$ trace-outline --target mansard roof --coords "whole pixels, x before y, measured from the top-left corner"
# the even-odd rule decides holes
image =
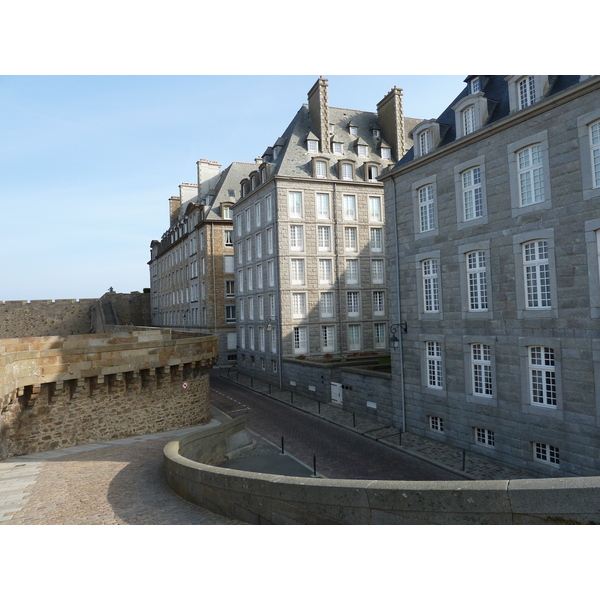
[[[506,75],[470,75],[465,80],[466,85],[462,92],[455,98],[435,121],[440,127],[440,140],[437,148],[442,147],[456,140],[456,129],[455,112],[452,107],[470,94],[469,84],[474,77],[481,77],[481,91],[488,102],[488,118],[484,125],[484,127],[496,122],[510,115],[509,94],[509,86]],[[549,97],[574,85],[580,81],[580,75],[560,75],[556,76],[549,76],[549,87],[545,97]],[[394,168],[408,163],[414,160],[414,146],[397,163]]]

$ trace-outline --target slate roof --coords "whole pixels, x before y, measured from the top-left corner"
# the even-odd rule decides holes
[[[484,127],[505,118],[510,114],[508,84],[506,80],[507,75],[479,75],[482,81],[482,91],[488,102],[489,115]],[[469,87],[468,82],[475,76],[471,75],[465,79],[466,85],[462,92],[455,98],[435,121],[440,124],[440,141],[438,149],[456,140],[455,112],[451,108],[463,98],[469,95]],[[574,85],[580,81],[580,75],[560,75],[556,76],[549,76],[550,86],[546,97],[549,97]],[[414,150],[412,147],[394,167],[404,165],[414,160]]]

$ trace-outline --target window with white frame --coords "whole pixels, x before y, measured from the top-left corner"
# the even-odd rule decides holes
[[[275,353],[276,351],[277,353],[277,343],[278,333],[276,328],[272,326],[271,331],[271,352]]]
[[[265,332],[264,327],[260,327],[258,328],[259,334],[259,349],[261,352],[265,352]],[[263,370],[264,368],[264,358],[260,360],[263,361],[262,366]]]
[[[252,267],[248,267],[246,271],[246,276],[247,290],[252,292],[253,288],[253,272]]]
[[[367,164],[365,165],[366,171],[366,176],[368,181],[371,182],[376,182],[379,175],[379,168],[377,165]]]
[[[421,156],[427,154],[431,149],[431,134],[429,130],[425,130],[418,135],[418,143]]]
[[[294,354],[303,354],[307,352],[307,327],[293,327],[293,348]]]
[[[327,225],[328,226],[317,226],[317,247],[318,251],[324,251],[328,252],[331,251],[331,227]]]
[[[235,297],[235,281],[233,280],[225,280],[225,296],[226,298],[230,298]]]
[[[316,215],[318,219],[330,219],[329,198],[329,194],[325,193],[316,193]]]
[[[255,241],[256,257],[258,258],[262,258],[262,233],[258,233],[255,237]]]
[[[260,203],[256,202],[254,207],[255,209],[255,223],[257,227],[260,226],[261,222],[261,207]]]
[[[239,302],[239,320],[244,322],[245,318],[245,299],[240,297]]]
[[[380,222],[382,221],[382,210],[381,197],[375,196],[370,196],[368,200],[369,204],[369,221]]]
[[[310,139],[308,140],[307,141],[307,148],[309,152],[313,152],[315,153],[319,151],[318,140],[314,140]]]
[[[479,76],[472,78],[469,85],[470,89],[470,94],[474,94],[481,91],[481,80]]]
[[[274,261],[268,261],[267,264],[268,286],[273,287],[275,284],[275,276]]]
[[[346,262],[345,275],[345,279],[346,285],[355,285],[359,284],[359,259],[347,259]]]
[[[257,297],[258,307],[258,319],[260,320],[264,320],[264,297],[261,295]]]
[[[438,389],[443,389],[442,368],[442,360],[441,343],[436,341],[426,341],[426,355],[427,377],[427,387]]]
[[[421,262],[422,272],[423,296],[423,303],[424,312],[429,313],[435,313],[439,312],[439,294],[438,271],[438,259],[426,259]]]
[[[358,144],[357,147],[357,153],[359,157],[367,157],[368,155],[368,148],[367,146],[362,144]]]
[[[271,318],[275,317],[276,304],[275,301],[275,295],[273,294],[269,294],[269,317]]]
[[[391,160],[392,158],[391,148],[384,147],[380,148],[381,158],[387,160]]]
[[[239,292],[243,292],[244,290],[244,274],[243,270],[240,269],[238,272],[238,283],[237,287]]]
[[[332,145],[333,153],[337,155],[343,155],[343,144],[339,142],[333,142]]]
[[[334,292],[324,292],[320,294],[319,304],[320,314],[321,317],[329,318],[334,316]]]
[[[267,222],[268,222],[272,221],[273,217],[273,204],[272,197],[269,193],[269,195],[267,195],[265,200],[266,206],[266,218]]]
[[[233,230],[227,229],[225,230],[224,231],[224,243],[225,247],[233,247]]]
[[[289,204],[289,218],[302,218],[302,192],[288,192]]]
[[[243,349],[247,348],[246,347],[246,340],[245,329],[244,327],[240,327],[240,347]]]
[[[474,167],[465,171],[461,174],[463,209],[464,220],[468,221],[479,218],[483,216],[483,198],[481,172],[481,167]]]
[[[356,195],[348,195],[344,194],[342,199],[343,205],[343,216],[344,220],[356,220],[357,218]]]
[[[484,428],[475,428],[475,442],[477,445],[491,447],[495,447],[495,435],[494,431]]]
[[[332,259],[319,259],[318,264],[318,270],[319,284],[324,284],[328,285],[333,283],[333,270]]]
[[[384,265],[384,259],[372,259],[371,264],[371,280],[373,284],[383,284],[385,276]]]
[[[297,319],[302,319],[306,318],[307,314],[306,309],[306,293],[292,293],[292,318]]]
[[[303,225],[290,225],[290,251],[303,251],[304,249]]]
[[[351,292],[347,292],[347,313],[349,317],[359,316],[360,312],[360,292],[356,291]]]
[[[491,346],[481,343],[475,343],[471,345],[471,364],[472,384],[473,394],[477,396],[492,397],[493,393],[491,363]]]
[[[242,264],[243,262],[243,244],[241,241],[237,243],[236,255],[237,253],[238,264]]]
[[[345,227],[344,230],[344,246],[346,251],[358,252],[358,236],[356,227]]]
[[[548,240],[537,240],[523,244],[523,255],[526,301],[526,309],[544,309],[551,308],[551,287]]]
[[[541,346],[532,346],[528,348],[529,372],[530,396],[532,405],[555,408],[557,403],[557,386],[556,381],[555,358],[553,348]]]
[[[246,241],[246,261],[251,263],[252,259],[252,242],[250,238],[249,237]]]
[[[589,126],[589,132],[590,148],[592,168],[592,177],[593,187],[596,188],[600,187],[600,121],[597,121]]]
[[[348,327],[348,349],[352,351],[359,350],[361,349],[361,325],[357,324],[349,324]]]
[[[518,105],[519,109],[525,108],[535,103],[536,99],[535,83],[534,76],[525,76],[517,82],[518,94]]]
[[[560,463],[559,448],[545,443],[535,442],[533,444],[533,457],[535,461],[549,464],[557,467]]]
[[[353,168],[352,164],[348,163],[342,163],[341,166],[341,175],[343,180],[353,180]]]
[[[223,205],[221,208],[221,213],[223,218],[226,219],[231,219],[231,206],[227,205]]]
[[[261,263],[256,266],[256,273],[257,287],[259,290],[263,289],[264,282],[263,281],[263,264]]]
[[[335,326],[331,325],[322,325],[321,328],[321,348],[323,352],[331,352],[335,351]]]
[[[420,232],[427,232],[435,229],[435,215],[434,192],[434,188],[432,184],[429,184],[422,187],[417,190],[419,202],[420,226]]]
[[[374,348],[385,348],[387,339],[387,329],[385,323],[374,323],[373,328],[373,332]]]
[[[255,331],[253,326],[248,327],[249,343],[249,348],[252,350],[256,349],[255,348]]]
[[[249,297],[247,298],[248,316],[248,320],[253,321],[254,319],[254,299],[253,297]]]
[[[370,228],[370,248],[371,252],[383,252],[383,228]]]
[[[385,291],[374,291],[372,295],[373,295],[373,314],[377,316],[385,315]]]
[[[268,254],[273,254],[274,247],[273,240],[273,228],[269,228],[266,230],[267,240],[267,250]]]
[[[439,417],[435,416],[429,416],[429,427],[431,431],[438,432],[444,432],[444,426],[443,419]]]
[[[475,106],[469,106],[462,111],[462,116],[463,134],[467,135],[475,131]]]
[[[305,285],[305,263],[304,259],[300,259],[292,258],[290,261],[290,280],[292,285]]]
[[[469,294],[469,311],[488,311],[488,306],[487,283],[486,260],[485,251],[475,251],[466,254],[466,260]]]
[[[545,201],[543,158],[542,144],[536,144],[523,149],[517,153],[517,163],[519,183],[519,197],[521,206],[526,206]]]
[[[245,210],[246,220],[246,231],[249,232],[250,232],[251,228],[251,212],[249,208]]]
[[[317,160],[316,162],[315,160],[315,176],[318,178],[326,178],[327,176],[327,165],[326,161]]]
[[[358,134],[358,127],[353,125],[349,125],[349,134],[353,136],[357,136]]]

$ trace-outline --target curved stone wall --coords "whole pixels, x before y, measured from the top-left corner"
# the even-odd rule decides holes
[[[180,428],[209,422],[209,371],[217,357],[217,337],[196,335],[168,330],[133,328],[113,334],[13,338],[0,340],[0,459],[74,445]]]
[[[210,438],[226,438],[231,434],[227,429],[215,428],[167,444],[164,450],[165,475],[171,488],[184,498],[219,514],[253,524],[585,524],[600,524],[600,477],[572,478],[540,480],[415,482],[317,479],[253,473],[213,466],[183,456],[184,448],[194,447],[194,454],[216,464],[222,460],[219,453],[211,457],[210,448],[223,447],[224,441]]]

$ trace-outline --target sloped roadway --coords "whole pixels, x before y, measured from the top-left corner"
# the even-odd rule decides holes
[[[220,369],[213,369],[211,373],[211,403],[221,411],[233,417],[245,414],[247,428],[275,445],[280,450],[282,436],[284,440],[284,450],[312,468],[316,457],[316,469],[319,474],[328,478],[425,481],[438,480],[460,480],[459,476],[393,449],[359,434],[326,421],[244,387],[220,376]]]

